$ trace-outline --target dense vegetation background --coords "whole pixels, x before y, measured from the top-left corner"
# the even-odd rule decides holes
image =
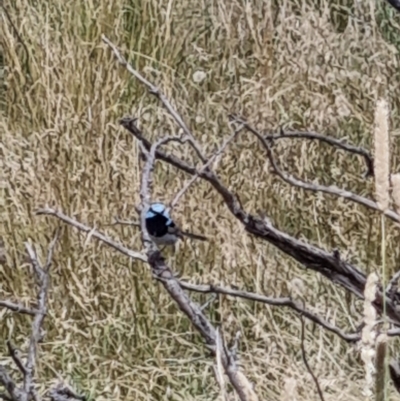
[[[119,47],[134,66],[164,90],[198,138],[210,151],[229,133],[227,114],[233,112],[244,116],[260,129],[277,132],[279,127],[315,131],[370,148],[376,97],[386,95],[391,108],[392,171],[397,173],[400,161],[397,140],[400,130],[399,16],[384,2],[318,1],[163,1],[47,1],[17,0],[3,3],[0,60],[2,81],[0,88],[0,232],[8,260],[0,268],[0,298],[34,299],[33,279],[25,259],[23,241],[32,240],[44,252],[57,221],[33,215],[36,208],[48,204],[106,232],[136,250],[141,248],[139,231],[133,227],[109,226],[114,216],[135,219],[134,207],[139,200],[140,159],[137,144],[117,123],[123,115],[137,115],[146,132],[154,136],[178,130],[168,113],[118,63],[99,37],[104,33]],[[213,361],[189,323],[142,264],[134,263],[67,227],[57,249],[41,356],[38,368],[42,389],[59,377],[67,379],[74,387],[99,400],[207,400],[219,398],[219,389],[213,375]],[[246,234],[206,184],[198,183],[187,193],[173,214],[182,226],[214,238],[208,243],[183,242],[176,254],[169,250],[168,259],[183,278],[198,283],[226,284],[272,296],[291,295],[321,315],[351,332],[361,323],[362,303],[316,274],[307,271],[281,253]],[[380,216],[344,200],[294,189],[270,173],[266,157],[255,138],[243,134],[219,164],[218,173],[237,192],[248,211],[263,210],[280,229],[327,249],[340,248],[342,255],[368,273],[380,267]],[[260,397],[275,400],[318,400],[314,384],[304,367],[300,347],[300,321],[293,311],[222,297],[207,310],[214,324],[221,325],[228,339],[242,330],[240,361]],[[281,166],[305,179],[336,185],[373,197],[373,182],[363,177],[364,160],[318,143],[299,141],[280,141],[275,147]],[[360,400],[365,382],[359,349],[308,322],[306,340],[308,358],[328,400]],[[31,319],[0,309],[0,362],[11,365],[4,342],[9,338],[24,348]],[[165,165],[157,164],[154,198],[168,202],[179,189],[186,176]],[[388,274],[398,269],[400,229],[389,222],[386,234]],[[392,353],[396,356],[397,340],[391,340]],[[207,74],[201,83],[199,71]]]

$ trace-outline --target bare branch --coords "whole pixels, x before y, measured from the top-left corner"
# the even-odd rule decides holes
[[[227,138],[221,146],[209,159],[199,170],[199,172],[203,172],[217,160],[220,155],[224,152],[227,147],[237,136],[243,128],[242,124],[241,126],[234,131],[231,136]],[[180,199],[193,183],[199,178],[199,173],[195,173],[186,183],[180,190],[176,195],[170,204],[170,209],[173,209],[179,201]]]
[[[287,307],[294,310],[320,326],[337,335],[344,340],[348,342],[357,342],[360,338],[360,333],[348,334],[323,319],[317,315],[306,309],[299,303],[289,298],[273,298],[254,293],[243,291],[212,285],[197,285],[181,281],[179,281],[180,286],[187,290],[202,293],[207,293],[222,294],[244,299],[250,300],[274,306]]]
[[[48,394],[51,401],[75,401],[73,400],[81,401],[85,401],[86,397],[82,395],[77,394],[73,389],[68,386],[66,386],[61,383],[58,384],[58,385],[53,388],[49,390]]]
[[[32,333],[30,339],[28,350],[28,357],[24,372],[24,391],[28,401],[29,395],[35,393],[33,386],[33,380],[36,363],[37,349],[37,345],[41,337],[41,329],[43,321],[47,312],[47,297],[50,279],[49,274],[49,269],[51,264],[55,246],[59,236],[60,230],[57,229],[53,239],[50,243],[46,260],[46,265],[42,267],[32,246],[28,243],[25,244],[28,253],[31,259],[32,264],[36,272],[39,279],[39,291],[37,299],[39,312],[35,316],[32,325]],[[34,399],[39,397],[34,395]]]
[[[191,165],[173,155],[168,154],[159,149],[156,153],[156,157],[173,166],[191,175],[197,175],[209,183],[220,195],[233,216],[240,221],[249,233],[272,244],[304,266],[320,273],[336,284],[340,285],[358,297],[363,299],[363,293],[366,281],[366,275],[355,266],[343,260],[337,252],[330,253],[321,248],[299,240],[276,228],[268,219],[257,217],[246,212],[235,195],[229,190],[213,172],[208,169],[204,171],[199,171]],[[149,150],[151,145],[134,123],[134,119],[126,117],[120,120],[121,125],[140,141]],[[400,322],[400,311],[395,310],[397,300],[386,299],[387,314],[396,322]],[[381,291],[376,298],[375,307],[382,313],[384,300]]]
[[[77,228],[81,231],[88,233],[91,233],[92,237],[96,238],[107,244],[109,246],[131,258],[147,262],[147,258],[144,254],[130,250],[129,249],[110,239],[110,238],[96,230],[94,230],[90,227],[86,226],[79,222],[60,212],[50,208],[44,208],[36,211],[36,215],[48,215],[56,217],[61,220],[68,224]]]
[[[334,185],[326,186],[308,183],[298,179],[282,171],[276,162],[270,145],[266,139],[256,130],[243,120],[236,117],[236,121],[243,124],[247,130],[256,136],[260,141],[267,152],[268,157],[273,168],[280,178],[289,184],[309,191],[317,192],[321,192],[347,199],[354,202],[362,205],[370,209],[380,212],[382,212],[381,208],[379,207],[377,203],[367,198],[361,196],[350,191],[345,190]],[[383,211],[384,215],[396,222],[400,222],[400,216],[392,210]]]
[[[289,132],[281,130],[279,134],[268,134],[263,136],[264,139],[268,141],[274,141],[284,139],[302,139],[317,140],[328,144],[346,151],[350,153],[357,154],[361,156],[365,159],[367,170],[365,173],[365,176],[373,176],[374,172],[374,162],[372,157],[366,149],[349,144],[341,140],[328,136],[323,135],[318,133],[310,132],[299,132],[295,131]],[[233,116],[231,117],[234,119],[237,117]]]
[[[317,378],[314,374],[311,368],[308,363],[306,356],[305,347],[304,347],[305,327],[304,320],[305,319],[301,318],[301,345],[302,357],[305,365],[308,371],[312,377],[317,388],[318,393],[321,401],[325,401],[325,400]]]
[[[4,367],[0,365],[0,382],[5,388],[8,392],[10,396],[13,401],[23,401],[24,399],[23,397],[24,395],[20,388],[17,387],[17,386],[11,377],[7,372]]]
[[[6,300],[0,300],[0,307],[4,307],[13,311],[16,312],[23,314],[34,315],[39,311],[35,309],[33,309],[27,308],[22,305],[14,303],[10,301]]]
[[[11,342],[12,341],[7,341],[6,343],[9,353],[13,360],[16,365],[23,375],[24,377],[27,373],[27,370],[20,357],[20,353],[19,350],[16,349]]]
[[[114,222],[111,224],[109,225],[124,225],[140,227],[141,226],[140,223],[132,221],[124,220],[119,219],[118,217],[114,217]]]
[[[179,114],[175,110],[169,101],[165,96],[159,89],[146,79],[130,65],[122,55],[115,45],[104,35],[102,35],[102,40],[111,48],[119,62],[123,66],[143,84],[148,88],[150,93],[154,95],[158,98],[178,124],[183,130],[183,131],[188,138],[189,142],[196,152],[200,159],[204,163],[206,162],[206,158],[203,154],[200,146],[187,126]]]

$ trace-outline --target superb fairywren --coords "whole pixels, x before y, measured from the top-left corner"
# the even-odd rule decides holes
[[[204,241],[208,239],[202,236],[183,231],[177,227],[171,218],[169,213],[165,205],[161,203],[152,203],[146,214],[146,228],[152,240],[158,245],[172,245],[176,243],[178,239],[182,239],[183,236]]]

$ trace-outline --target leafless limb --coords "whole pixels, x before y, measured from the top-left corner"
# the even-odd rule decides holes
[[[36,401],[41,400],[34,387],[34,381],[37,352],[37,345],[41,338],[41,334],[42,324],[47,312],[47,297],[49,285],[49,270],[52,262],[54,250],[59,234],[59,230],[57,230],[55,235],[49,246],[47,257],[44,265],[41,264],[32,245],[28,243],[25,244],[33,268],[38,281],[39,287],[37,298],[37,309],[33,314],[32,330],[27,353],[27,360],[24,364],[19,352],[9,340],[6,344],[10,355],[16,365],[23,375],[23,385],[19,387],[16,384],[3,366],[0,366],[0,382],[8,392],[9,396],[1,397],[4,399],[10,399],[13,401],[28,401],[32,399]]]
[[[27,308],[22,305],[6,300],[0,300],[0,307],[3,307],[18,313],[31,315],[35,315],[38,311],[35,309]]]
[[[39,215],[47,215],[56,217],[61,220],[68,224],[77,228],[81,231],[88,233],[93,237],[100,240],[105,243],[109,246],[131,258],[147,262],[147,257],[142,253],[130,250],[129,249],[114,241],[105,235],[85,225],[54,209],[48,208],[37,209],[36,214]]]
[[[326,186],[306,182],[298,179],[289,174],[282,171],[278,165],[274,157],[271,146],[262,134],[253,128],[246,122],[242,119],[236,116],[236,121],[244,125],[245,128],[259,139],[266,151],[269,160],[274,170],[280,178],[289,184],[309,191],[318,192],[322,192],[349,200],[362,205],[370,209],[380,212],[382,211],[376,202],[347,190],[345,190],[334,185]],[[388,210],[383,212],[386,216],[396,222],[400,222],[400,217],[394,210]]]
[[[203,154],[199,144],[198,144],[193,135],[179,114],[175,110],[169,101],[165,96],[159,89],[146,79],[130,65],[122,55],[115,45],[104,35],[102,35],[102,40],[111,48],[119,62],[123,66],[134,76],[149,89],[149,93],[156,96],[158,98],[178,124],[183,130],[183,131],[188,138],[189,142],[196,152],[202,162],[204,163],[206,162],[206,158]]]
[[[227,138],[221,146],[209,159],[199,170],[200,172],[204,171],[216,161],[220,157],[227,147],[237,136],[243,128],[242,124],[241,126],[234,131],[231,136]],[[170,205],[170,209],[173,209],[179,201],[180,199],[189,188],[199,177],[197,173],[191,177],[180,190],[173,199]]]
[[[304,308],[300,303],[295,301],[290,298],[273,298],[258,294],[244,291],[238,290],[212,285],[197,285],[181,281],[179,282],[181,287],[187,290],[202,293],[207,293],[222,294],[230,296],[249,300],[274,306],[287,307],[297,312],[308,319],[321,326],[348,342],[357,342],[360,338],[360,333],[348,334],[344,332],[337,327],[331,324],[312,312]]]
[[[19,370],[20,370],[24,377],[26,376],[27,372],[26,368],[20,357],[20,353],[19,350],[16,349],[11,342],[12,341],[7,341],[6,344],[10,355],[14,362],[17,366]]]
[[[132,221],[124,220],[119,219],[118,217],[114,217],[114,222],[111,224],[109,225],[124,225],[140,227],[140,223]]]
[[[164,287],[179,307],[187,316],[209,346],[220,360],[220,362],[233,387],[242,401],[256,400],[257,396],[251,389],[247,379],[239,370],[228,352],[226,351],[219,354],[218,344],[221,339],[219,331],[215,329],[208,319],[203,313],[201,307],[192,301],[183,290],[170,268],[165,263],[164,259],[154,243],[150,240],[146,226],[145,215],[150,203],[151,196],[149,186],[150,176],[156,157],[157,149],[163,144],[174,139],[169,137],[161,139],[152,145],[146,156],[147,160],[143,170],[140,194],[142,203],[141,218],[142,238],[147,251],[148,260],[152,270],[153,276],[159,278]]]
[[[48,394],[51,401],[75,401],[73,400],[81,401],[85,401],[86,397],[77,393],[71,388],[60,383],[60,384],[49,390]]]
[[[272,244],[304,266],[322,274],[334,283],[341,286],[358,297],[362,299],[367,276],[355,266],[343,260],[337,252],[331,252],[297,239],[278,229],[266,218],[249,214],[243,209],[238,199],[211,170],[199,171],[193,166],[175,156],[158,149],[155,154],[157,158],[193,176],[197,174],[200,178],[208,182],[220,195],[233,216],[242,223],[246,231],[255,236]],[[150,149],[151,144],[134,123],[134,119],[127,117],[120,120],[121,125],[143,144],[146,149]],[[396,295],[396,299],[386,299],[386,309],[389,316],[396,322],[400,323],[400,312],[395,308],[400,296]],[[381,290],[377,295],[375,306],[381,314],[383,310],[383,296]]]
[[[364,158],[366,163],[367,169],[365,176],[373,176],[374,172],[374,162],[372,157],[368,151],[362,147],[358,147],[341,140],[328,136],[313,132],[302,132],[294,131],[290,132],[281,130],[279,134],[269,134],[263,135],[263,138],[268,141],[274,141],[284,139],[302,139],[317,140],[321,142],[324,142],[334,147],[339,148],[347,152],[360,155]],[[236,118],[235,116],[232,116],[232,120]]]
[[[305,325],[304,320],[301,316],[301,345],[302,357],[305,365],[308,371],[312,377],[315,384],[321,401],[325,401],[325,400],[317,378],[313,372],[307,360],[305,348],[304,344],[305,334]]]

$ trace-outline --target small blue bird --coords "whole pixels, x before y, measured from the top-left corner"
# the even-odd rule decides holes
[[[146,228],[152,240],[158,245],[172,245],[185,236],[194,239],[205,241],[208,238],[202,236],[183,231],[175,225],[165,205],[161,203],[152,203],[146,214]]]

